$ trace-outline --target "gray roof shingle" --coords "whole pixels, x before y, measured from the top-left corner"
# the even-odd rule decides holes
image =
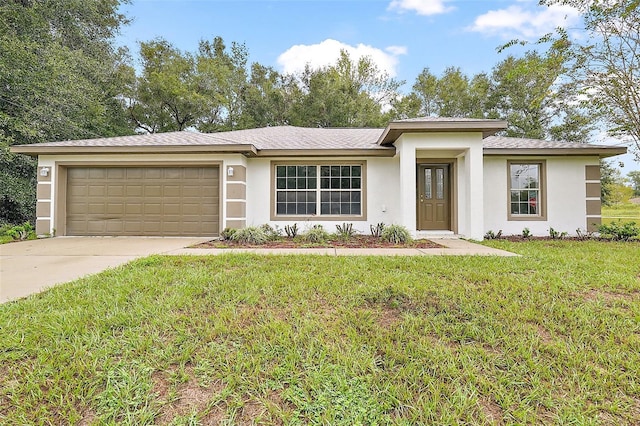
[[[262,150],[335,149],[386,149],[375,144],[383,129],[343,128],[306,128],[290,126],[269,127],[214,133],[200,133],[185,131],[91,139],[43,143],[37,145],[41,147],[109,147],[150,146],[181,146],[212,145],[254,145],[258,150]]]
[[[384,155],[393,155],[394,150],[393,146],[382,146],[377,143],[385,129],[375,128],[308,128],[289,126],[270,127],[213,133],[199,133],[187,131],[102,138],[45,143],[12,147],[13,151],[34,154],[56,151],[59,147],[66,152],[75,148],[84,150],[94,148],[98,150],[125,148],[140,151],[155,147],[159,149],[180,149],[180,147],[193,147],[204,152],[209,146],[213,150],[235,152],[249,152],[255,154],[263,150],[266,156],[271,151],[327,150],[378,151]],[[483,146],[486,152],[496,154],[503,150],[519,150],[530,152],[538,150],[557,150],[558,154],[578,153],[589,148],[589,153],[605,153],[601,155],[616,155],[623,152],[624,148],[599,145],[549,141],[533,139],[496,136],[489,136],[484,139]],[[465,120],[460,118],[426,117],[417,119],[403,120],[407,122],[418,121],[423,122],[428,120],[446,122],[459,122]]]

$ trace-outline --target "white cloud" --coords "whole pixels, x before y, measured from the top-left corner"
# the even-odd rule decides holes
[[[426,16],[440,14],[448,12],[454,9],[453,7],[449,7],[445,5],[446,0],[394,0],[388,5],[388,10],[396,10],[400,12],[413,11],[420,15]]]
[[[280,55],[277,60],[284,73],[295,73],[303,70],[308,63],[311,68],[317,69],[326,66],[333,65],[337,62],[341,50],[345,50],[353,61],[368,56],[379,69],[386,72],[393,78],[397,75],[398,56],[403,55],[407,53],[407,48],[403,46],[389,46],[383,50],[372,46],[361,44],[353,46],[331,39],[327,39],[317,44],[309,45],[294,45]]]
[[[559,26],[569,26],[578,22],[580,15],[579,11],[573,7],[564,5],[542,6],[537,6],[525,8],[519,5],[512,5],[505,9],[493,10],[477,17],[472,26],[467,30],[492,35],[497,35],[507,38],[521,37],[527,39],[534,39],[552,31]]]

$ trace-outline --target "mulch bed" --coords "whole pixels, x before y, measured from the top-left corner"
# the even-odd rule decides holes
[[[386,242],[379,238],[363,235],[356,235],[347,240],[337,239],[331,239],[323,243],[311,243],[300,240],[288,238],[284,238],[274,241],[270,241],[261,245],[255,245],[245,244],[227,240],[214,240],[192,246],[194,248],[209,248],[213,249],[236,248],[336,248],[442,248],[443,246],[426,239],[413,240],[412,242],[404,244],[395,244]]]

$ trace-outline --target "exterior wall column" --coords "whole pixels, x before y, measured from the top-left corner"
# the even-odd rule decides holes
[[[244,165],[234,164],[225,164],[222,171],[226,179],[225,202],[225,208],[224,227],[239,229],[246,227],[247,205],[246,198],[247,186],[246,184],[247,170]]]
[[[465,194],[467,210],[466,225],[466,229],[464,233],[467,237],[476,240],[482,240],[484,236],[483,227],[484,229],[484,197],[483,190],[484,186],[483,165],[483,153],[481,144],[475,144],[470,146],[465,155],[466,194]]]
[[[409,231],[416,232],[417,225],[416,210],[416,151],[414,146],[406,141],[402,141],[402,136],[396,143],[397,154],[400,158],[400,203],[401,219],[399,224],[405,226]]]
[[[40,163],[37,169],[37,195],[35,231],[38,236],[44,236],[52,233],[52,218],[53,182],[52,176],[54,172],[54,167]]]
[[[586,165],[585,168],[586,196],[586,224],[585,229],[589,232],[596,232],[599,226],[602,222],[601,211],[601,173],[599,165]]]

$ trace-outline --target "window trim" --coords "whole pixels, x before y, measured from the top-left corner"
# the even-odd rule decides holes
[[[270,168],[270,221],[306,221],[310,220],[317,221],[346,221],[350,220],[359,221],[367,221],[367,164],[366,160],[357,161],[351,160],[315,160],[311,159],[308,161],[271,161]],[[361,166],[361,215],[324,215],[320,214],[312,215],[280,215],[276,214],[276,166],[288,166],[291,165],[322,166],[331,165],[335,166],[340,165],[350,166],[357,165]],[[318,176],[318,188],[316,189],[319,201],[321,190],[319,187],[320,176]]]
[[[514,159],[512,160],[507,160],[506,175],[507,173],[507,221],[547,221],[547,205],[546,182],[546,160],[527,159],[521,160]],[[540,192],[540,202],[541,206],[539,214],[534,215],[514,214],[511,213],[511,165],[538,165],[540,172],[539,182]]]

